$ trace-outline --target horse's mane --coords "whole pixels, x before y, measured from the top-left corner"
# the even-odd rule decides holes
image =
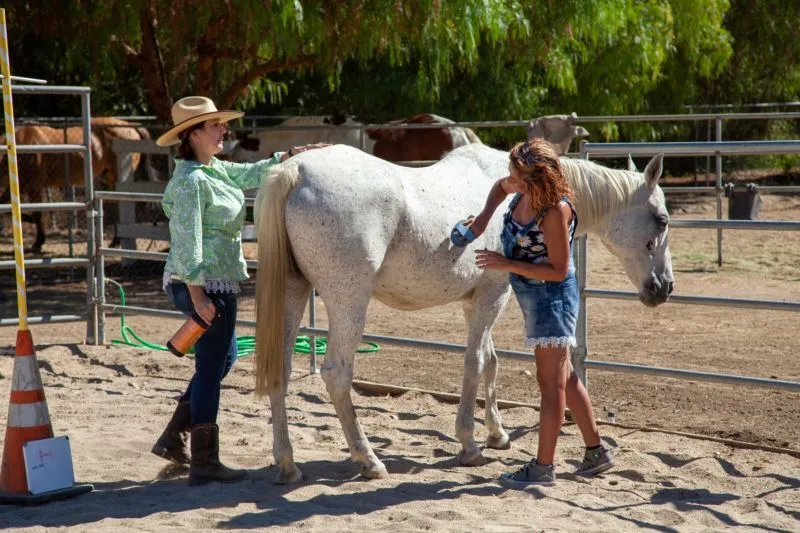
[[[582,159],[571,159],[562,157],[560,160],[568,182],[575,193],[575,202],[579,223],[584,222],[595,221],[604,216],[608,216],[618,212],[631,202],[634,194],[644,182],[644,178],[642,174],[625,170],[613,169]]]

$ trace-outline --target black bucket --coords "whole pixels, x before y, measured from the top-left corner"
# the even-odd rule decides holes
[[[725,185],[725,195],[728,199],[728,219],[733,220],[756,220],[760,211],[761,200],[757,186],[753,183],[749,183],[742,187],[737,188],[732,182]]]

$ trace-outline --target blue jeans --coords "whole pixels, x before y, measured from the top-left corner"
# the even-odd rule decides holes
[[[235,324],[237,316],[237,295],[232,293],[207,293],[208,297],[214,302],[218,310],[218,316],[195,344],[195,372],[181,401],[189,399],[192,424],[216,423],[222,380],[227,374],[237,358]],[[195,311],[188,288],[183,282],[173,282],[167,285],[167,294],[177,309],[185,314],[190,315]]]

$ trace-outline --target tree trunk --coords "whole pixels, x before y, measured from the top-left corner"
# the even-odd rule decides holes
[[[280,72],[288,70],[293,70],[305,66],[313,64],[316,59],[316,56],[303,56],[296,59],[278,59],[255,65],[250,68],[231,83],[229,87],[220,98],[220,108],[227,109],[231,109],[237,100],[252,82],[259,78],[275,72]]]
[[[196,95],[212,97],[212,89],[213,69],[215,58],[210,54],[203,54],[201,49],[197,64],[195,80],[195,89],[194,91]]]
[[[157,25],[156,12],[154,2],[150,0],[147,6],[140,11],[140,26],[142,34],[142,48],[138,54],[138,62],[146,84],[150,103],[159,122],[170,122],[172,101],[164,66],[163,58],[156,32]]]

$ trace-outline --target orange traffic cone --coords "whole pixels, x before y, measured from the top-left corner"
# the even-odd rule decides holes
[[[8,416],[0,472],[0,503],[37,503],[56,498],[62,498],[93,490],[92,485],[77,485],[64,489],[33,495],[28,491],[28,482],[23,454],[24,445],[29,442],[53,437],[53,432],[33,344],[32,336],[29,330],[18,330],[17,335],[16,352],[10,396]]]

